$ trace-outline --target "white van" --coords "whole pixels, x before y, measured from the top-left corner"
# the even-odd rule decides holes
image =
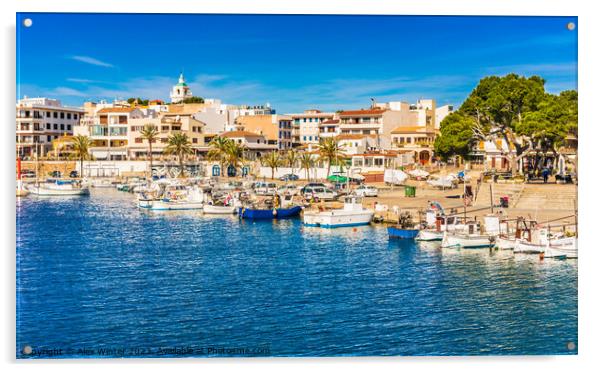
[[[275,195],[277,190],[277,186],[275,183],[257,182],[254,186],[254,190],[257,195],[267,196],[270,195]]]
[[[307,200],[311,200],[312,198],[316,198],[320,200],[328,201],[332,201],[337,199],[337,193],[332,190],[322,186],[311,186],[306,188],[305,186],[303,196]]]

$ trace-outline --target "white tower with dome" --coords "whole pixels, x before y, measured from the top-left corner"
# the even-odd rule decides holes
[[[181,103],[184,99],[192,97],[192,93],[186,83],[182,72],[179,77],[178,83],[172,87],[172,90],[170,94],[171,103]]]

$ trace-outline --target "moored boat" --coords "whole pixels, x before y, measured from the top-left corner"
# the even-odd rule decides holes
[[[233,205],[219,205],[205,204],[203,207],[203,212],[206,214],[235,214],[237,210],[237,207]]]
[[[343,207],[344,208],[328,210],[307,210],[304,212],[303,219],[304,225],[309,226],[328,228],[345,227],[368,225],[371,221],[374,215],[374,211],[363,207],[361,198],[356,196],[346,196]]]
[[[27,189],[29,193],[40,196],[80,196],[89,194],[89,190],[87,186],[84,186],[79,182],[68,180],[50,180],[46,182],[28,185]]]
[[[198,210],[202,209],[205,202],[204,194],[197,186],[189,187],[182,185],[175,184],[173,185],[167,185],[159,192],[157,198],[147,193],[141,193],[138,199],[138,206],[141,208],[159,211],[166,210]]]
[[[302,209],[300,206],[293,206],[288,208],[282,208],[262,209],[250,207],[240,207],[238,212],[241,218],[246,219],[279,219],[290,218],[299,216]]]

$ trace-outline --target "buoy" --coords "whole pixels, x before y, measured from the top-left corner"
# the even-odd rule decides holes
[[[542,261],[545,257],[545,252],[544,254],[543,252],[539,254],[540,261],[541,259]]]

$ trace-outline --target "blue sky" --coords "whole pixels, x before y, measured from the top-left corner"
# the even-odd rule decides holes
[[[225,103],[254,105],[269,102],[280,113],[299,112],[308,108],[330,110],[368,107],[372,96],[379,101],[398,100],[413,102],[420,98],[434,98],[438,103],[459,105],[483,76],[513,72],[525,75],[539,75],[545,78],[547,90],[555,93],[568,89],[577,89],[577,30],[568,31],[567,22],[577,23],[577,17],[447,17],[425,16],[169,15],[19,13],[17,17],[17,95],[57,97],[69,105],[80,105],[87,100],[135,97],[168,99],[170,89],[183,70],[194,95],[220,99]],[[31,18],[34,24],[28,29],[21,24],[24,18]]]

